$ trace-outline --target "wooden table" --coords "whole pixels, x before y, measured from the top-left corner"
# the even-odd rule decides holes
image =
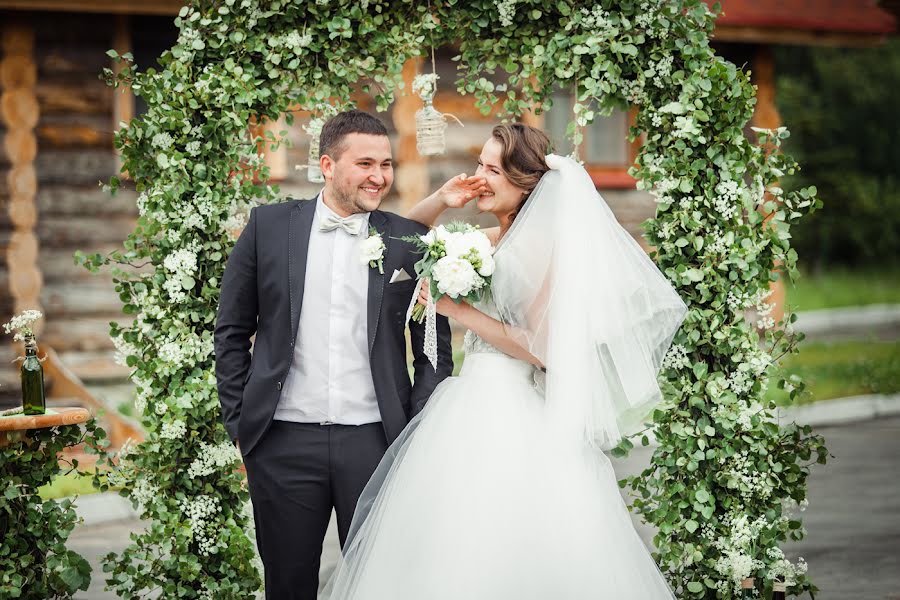
[[[92,416],[87,409],[79,407],[56,407],[41,415],[29,415],[19,414],[7,416],[0,416],[0,448],[22,440],[27,430],[73,425],[87,422]]]

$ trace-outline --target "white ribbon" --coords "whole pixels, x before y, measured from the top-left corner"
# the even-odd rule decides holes
[[[433,299],[429,293],[427,305],[425,307],[425,323],[424,352],[435,371],[437,367],[437,346],[436,323],[436,308]],[[409,322],[412,316],[412,312],[417,304],[422,280],[418,279],[406,315],[405,323]]]

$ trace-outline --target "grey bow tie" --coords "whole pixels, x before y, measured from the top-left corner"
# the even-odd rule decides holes
[[[331,231],[339,227],[349,234],[355,236],[360,233],[364,224],[363,219],[360,215],[352,215],[345,218],[341,218],[331,214],[327,214],[324,218],[320,219],[319,227],[321,231],[326,232]]]

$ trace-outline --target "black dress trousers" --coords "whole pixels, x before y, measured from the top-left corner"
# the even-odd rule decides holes
[[[244,457],[256,524],[257,544],[265,567],[266,600],[316,600],[319,582],[318,578],[322,545],[333,508],[336,512],[340,544],[344,546],[358,498],[388,447],[382,423],[375,423],[358,426],[296,423],[276,420],[251,453]]]

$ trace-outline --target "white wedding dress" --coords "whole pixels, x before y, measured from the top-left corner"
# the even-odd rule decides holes
[[[558,443],[548,429],[541,386],[543,373],[528,363],[506,356],[469,331],[465,340],[465,360],[460,376],[449,378],[437,388],[425,408],[392,445],[360,499],[343,558],[325,591],[330,600],[534,600],[599,598],[649,600],[673,597],[660,571],[634,529],[619,491],[611,463],[602,452]],[[481,304],[480,309],[494,315],[491,305]]]
[[[547,155],[547,171],[495,251],[496,268],[491,281],[491,298],[476,307],[504,323],[509,336],[547,366],[546,373],[501,352],[471,332],[466,335],[463,371],[439,384],[423,410],[391,446],[361,496],[341,558],[321,597],[331,600],[653,600],[674,598],[663,576],[634,529],[610,462],[602,451],[630,433],[663,398],[655,378],[664,355],[685,316],[686,307],[663,274],[617,221],[582,167],[570,159]]]

